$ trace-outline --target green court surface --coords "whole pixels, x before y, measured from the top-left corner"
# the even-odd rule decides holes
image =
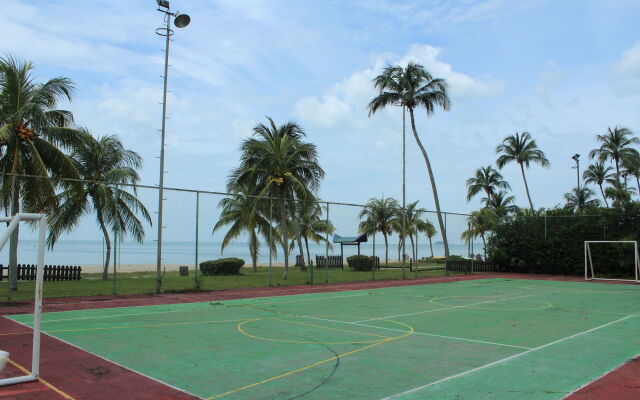
[[[49,334],[112,361],[205,399],[392,399],[559,399],[640,353],[640,286],[530,280],[487,279],[424,285],[240,300],[48,313],[43,316],[43,330]],[[29,326],[31,315],[20,315],[12,318]]]

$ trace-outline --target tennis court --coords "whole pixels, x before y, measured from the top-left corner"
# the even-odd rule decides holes
[[[500,279],[462,281],[447,283],[223,301],[47,313],[43,315],[43,330],[48,334],[135,371],[205,399],[392,399],[559,399],[616,367],[640,353],[640,290],[639,286],[532,280]],[[19,315],[11,318],[29,327],[31,315]]]

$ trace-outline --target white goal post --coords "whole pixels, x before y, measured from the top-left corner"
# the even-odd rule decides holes
[[[10,217],[0,217],[0,222],[9,223],[8,227],[0,236],[0,251],[4,248],[11,235],[15,230],[20,222],[29,221],[38,221],[38,244],[37,259],[36,282],[34,305],[32,354],[31,372],[29,375],[0,379],[0,386],[4,386],[8,385],[37,380],[39,375],[40,349],[41,325],[42,303],[42,296],[44,271],[45,238],[47,227],[47,222],[45,214],[36,214],[20,213]]]
[[[638,245],[637,241],[584,241],[584,252],[585,280],[604,280],[621,281],[640,282],[640,259],[638,251]],[[633,275],[636,277],[634,279],[599,278],[595,275],[591,252],[591,244],[631,244],[633,249],[634,261]],[[629,270],[630,276],[633,274]]]

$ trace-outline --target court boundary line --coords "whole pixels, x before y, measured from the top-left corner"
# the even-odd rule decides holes
[[[549,292],[545,293],[539,293],[531,294],[509,298],[504,298],[474,303],[462,305],[445,307],[434,309],[426,310],[410,313],[393,315],[373,318],[356,321],[354,323],[359,323],[366,322],[383,319],[387,319],[414,315],[427,313],[448,310],[461,308],[484,304],[502,301],[516,300],[522,298],[532,297],[544,294],[549,294]]]
[[[39,382],[51,390],[68,400],[75,400],[75,398],[42,378],[38,376],[37,381]],[[25,374],[30,375],[33,373],[30,370],[23,366],[19,363],[9,358],[7,362],[15,367]]]
[[[511,360],[538,350],[540,350],[559,343],[587,334],[637,316],[635,313],[624,317],[601,325],[557,340],[531,349],[526,351],[509,356],[450,376],[411,389],[382,398],[381,400],[390,400],[418,392],[429,387],[437,385],[441,383],[456,379],[463,376],[498,365]]]
[[[81,351],[89,354],[109,363],[110,363],[139,375],[176,390],[182,392],[199,399],[203,399],[203,397],[197,395],[186,390],[145,374],[134,369],[130,367],[125,366],[115,361],[102,356],[98,354],[83,348],[78,345],[69,342],[65,340],[46,333],[43,330],[42,334],[47,336],[52,339],[57,340]],[[32,328],[18,321],[11,319],[11,321],[15,322],[30,329]]]
[[[152,312],[110,315],[73,318],[67,318],[51,320],[42,320],[41,323],[58,322],[80,320],[115,318],[122,316],[151,315],[179,312],[200,312],[211,311],[211,309],[197,309],[193,310],[173,310]],[[293,300],[278,302],[270,302],[258,303],[261,304],[273,304],[325,300],[339,298],[344,298],[364,296],[368,295],[368,293],[361,293],[355,295],[337,296],[318,298]],[[100,309],[94,309],[97,310],[108,310],[128,308],[134,308],[156,306],[162,306],[173,305],[171,304],[163,304],[159,305],[147,305],[127,307],[120,307]],[[203,301],[205,302],[183,303],[174,303],[177,304],[206,304],[212,301]],[[88,310],[75,310],[70,312],[76,312],[93,311],[93,309]],[[24,325],[29,325],[33,322],[19,322]],[[68,312],[70,311],[55,311],[52,313],[63,312]],[[290,295],[288,296],[304,295],[306,294],[298,294]],[[260,298],[268,299],[271,297],[261,297]],[[278,296],[281,297],[285,297],[288,295]],[[230,301],[228,300],[220,300],[223,301]],[[15,321],[15,319],[11,318],[10,319]]]

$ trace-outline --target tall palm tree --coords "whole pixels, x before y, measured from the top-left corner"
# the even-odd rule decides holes
[[[417,228],[418,226],[418,232],[423,233],[428,238],[431,256],[432,257],[434,256],[433,253],[432,239],[437,233],[436,229],[432,222],[427,219],[424,219],[418,223]]]
[[[62,77],[53,78],[43,83],[35,81],[32,63],[9,57],[0,58],[0,170],[5,178],[1,181],[0,196],[3,205],[13,216],[21,211],[37,213],[45,212],[54,216],[56,207],[55,181],[46,178],[79,178],[72,162],[61,149],[69,148],[78,143],[80,135],[77,130],[69,128],[73,123],[72,112],[56,109],[59,101],[70,101],[75,84],[69,79]],[[9,290],[17,290],[17,251],[19,230],[15,229],[10,239],[9,262]],[[40,178],[28,178],[17,176],[22,174],[36,176]],[[60,186],[68,187],[76,184],[61,182]]]
[[[262,235],[271,249],[275,251],[275,240],[269,236],[271,225],[269,218],[268,201],[261,201],[256,206],[254,197],[250,195],[249,191],[245,188],[240,187],[233,191],[234,196],[224,198],[219,201],[218,205],[222,210],[218,221],[213,228],[213,233],[225,226],[230,226],[221,243],[221,253],[235,239],[245,232],[249,234],[249,249],[252,260],[253,272],[257,272],[257,261],[260,250],[260,244],[259,235]]]
[[[499,171],[490,166],[482,167],[476,170],[474,176],[466,181],[467,191],[467,201],[469,201],[483,190],[486,195],[489,202],[498,189],[511,189],[507,181],[505,181]]]
[[[513,212],[518,208],[513,204],[515,199],[513,195],[508,195],[508,193],[504,191],[495,192],[491,198],[485,197],[480,200],[485,206],[486,208],[490,208],[494,210],[498,210],[501,212],[508,213]]]
[[[572,189],[572,191],[564,194],[565,202],[565,207],[574,211],[577,213],[582,213],[587,209],[591,207],[595,207],[599,206],[599,201],[596,199],[592,199],[594,192],[589,187],[585,187],[577,188],[577,187]]]
[[[389,265],[388,248],[388,236],[392,234],[394,221],[397,216],[397,211],[400,207],[397,201],[393,198],[379,199],[372,198],[367,203],[365,207],[359,214],[359,218],[364,220],[360,222],[359,229],[361,233],[373,234],[380,231],[383,235],[385,243],[385,265]]]
[[[625,183],[621,183],[616,179],[608,181],[612,186],[605,189],[605,195],[608,199],[612,200],[612,206],[616,208],[621,208],[630,202],[631,198],[635,191],[633,188],[628,188]]]
[[[604,182],[611,180],[615,175],[611,172],[613,167],[605,166],[604,161],[598,161],[597,163],[589,165],[589,167],[585,170],[583,174],[583,178],[586,184],[597,184],[599,187],[606,206],[606,207],[610,207],[609,206],[603,187]]]
[[[632,131],[626,128],[615,127],[613,129],[609,127],[607,131],[604,135],[597,135],[596,138],[600,143],[600,147],[591,151],[589,155],[591,159],[596,158],[602,162],[607,161],[611,161],[615,164],[616,178],[620,183],[621,173],[620,167],[623,160],[630,157],[638,156],[638,151],[632,147],[632,146],[640,143],[639,139],[633,135]]]
[[[52,247],[62,233],[76,226],[84,215],[94,212],[105,241],[106,251],[102,279],[107,280],[111,250],[110,229],[120,240],[129,233],[137,242],[143,242],[145,233],[142,221],[138,218],[138,214],[151,225],[151,218],[145,206],[136,196],[135,185],[130,193],[127,186],[138,183],[140,179],[137,170],[142,169],[142,157],[134,151],[126,149],[117,137],[109,135],[95,138],[85,130],[82,143],[76,146],[70,157],[82,181],[81,186],[74,186],[62,191],[57,197],[61,205],[57,213],[51,221],[51,227],[47,243]]]
[[[447,85],[445,79],[435,78],[421,65],[411,62],[404,68],[397,66],[387,66],[382,73],[373,80],[375,88],[379,90],[378,96],[371,100],[368,107],[370,116],[387,107],[399,104],[409,112],[411,126],[414,138],[424,158],[430,181],[445,251],[445,258],[449,259],[449,247],[438,195],[436,183],[431,164],[424,146],[418,135],[415,123],[414,110],[418,107],[424,107],[428,116],[432,115],[438,106],[448,112],[451,103],[447,93]]]
[[[507,163],[516,162],[520,167],[530,207],[533,210],[533,206],[527,181],[524,168],[529,167],[531,163],[537,163],[544,167],[549,167],[549,162],[544,152],[539,149],[535,141],[528,132],[524,132],[509,136],[504,139],[502,144],[498,145],[496,149],[496,153],[501,154],[496,162],[499,169],[502,169]]]
[[[476,237],[480,236],[483,242],[483,247],[484,257],[486,260],[486,240],[485,236],[487,232],[492,230],[496,221],[496,216],[491,209],[485,208],[478,211],[474,211],[467,219],[469,224],[468,230],[462,233],[461,238],[466,241],[468,241]]]
[[[279,126],[268,116],[266,124],[259,123],[253,130],[253,137],[245,140],[241,146],[241,165],[231,172],[228,187],[242,186],[251,188],[256,197],[256,204],[268,197],[272,198],[273,214],[278,221],[280,236],[279,242],[283,249],[285,264],[283,274],[284,279],[288,278],[289,256],[289,235],[288,220],[295,220],[295,200],[313,200],[325,173],[319,164],[316,145],[302,141],[306,135],[303,129],[296,122],[288,122]]]

